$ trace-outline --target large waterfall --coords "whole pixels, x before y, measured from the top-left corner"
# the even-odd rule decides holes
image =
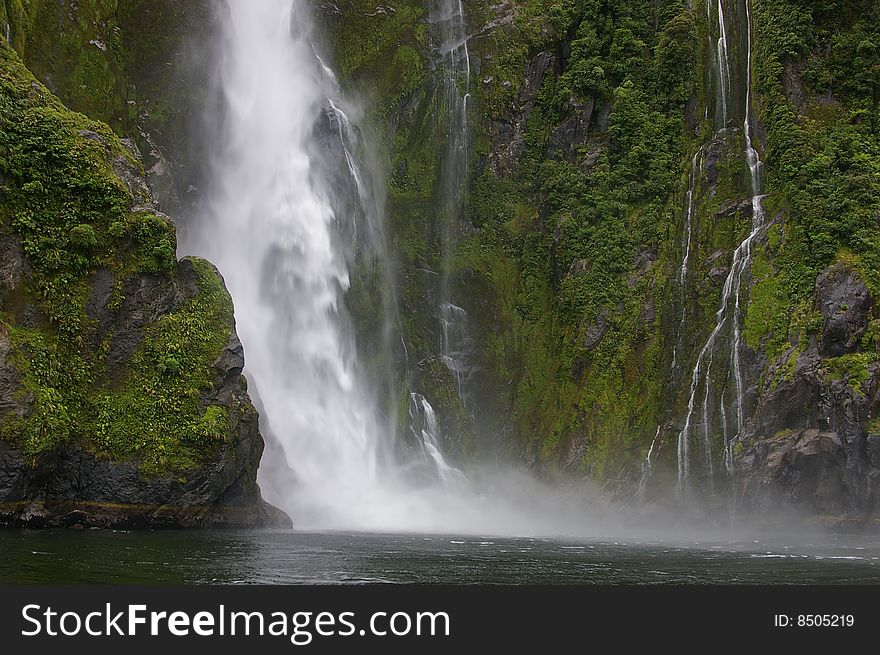
[[[268,498],[305,523],[347,524],[365,519],[373,501],[364,493],[378,488],[379,469],[390,445],[388,427],[377,415],[374,398],[365,390],[341,298],[350,284],[348,267],[357,212],[341,216],[330,180],[322,171],[321,153],[316,151],[316,130],[328,119],[339,135],[355,191],[362,196],[367,193],[346,142],[351,126],[336,93],[334,76],[317,58],[311,39],[307,3],[289,0],[229,1],[219,76],[227,108],[222,144],[213,161],[213,179],[205,219],[194,238],[193,249],[217,262],[235,301],[238,331],[246,350],[247,370],[262,407],[262,427],[279,441],[296,478],[295,492],[289,485],[264,484]]]
[[[440,531],[531,534],[587,531],[593,524],[571,518],[577,503],[569,508],[549,491],[524,476],[484,476],[479,488],[445,460],[435,413],[427,399],[365,366],[346,301],[364,268],[379,270],[379,286],[391,294],[390,261],[382,240],[381,172],[368,167],[356,107],[347,101],[312,32],[306,0],[228,0],[216,80],[226,109],[222,125],[207,129],[215,145],[204,206],[187,231],[185,250],[211,258],[223,274],[236,306],[237,329],[246,352],[246,371],[268,443],[258,478],[266,499],[288,512],[299,528]],[[450,221],[457,210],[463,174],[465,96],[461,95],[454,127],[458,140],[447,160]],[[383,315],[377,351],[392,349],[399,342],[392,296],[374,308]],[[408,398],[409,430],[397,424],[400,408],[389,400],[402,390]],[[464,35],[461,8],[456,2],[454,15],[431,14]],[[458,370],[451,328],[440,349]],[[450,298],[447,294],[440,309],[440,317],[458,314]],[[421,448],[398,448],[402,439],[415,440]],[[447,62],[451,51],[464,52],[461,42],[439,56]],[[468,69],[466,61],[455,69],[461,74]]]

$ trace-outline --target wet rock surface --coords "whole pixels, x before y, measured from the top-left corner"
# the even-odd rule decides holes
[[[778,380],[760,395],[754,414],[747,423],[742,440],[744,447],[736,459],[738,500],[745,507],[756,511],[790,510],[820,517],[832,523],[842,521],[870,521],[875,514],[880,484],[880,435],[871,433],[871,426],[880,405],[880,364],[869,364],[865,376],[861,371],[835,372],[835,357],[855,350],[869,320],[872,303],[863,281],[854,271],[836,264],[823,272],[816,282],[816,305],[823,318],[822,330],[802,352],[793,347],[779,358],[769,369],[768,378]]]
[[[864,280],[855,272],[841,265],[835,265],[823,272],[817,280],[816,286],[817,304],[822,316],[821,354],[834,357],[853,352],[857,349],[869,321],[868,313],[872,304]]]
[[[519,109],[503,119],[491,121],[488,127],[492,148],[489,157],[489,168],[498,176],[509,174],[517,168],[525,150],[525,127],[533,111],[545,79],[554,72],[556,57],[548,52],[540,52],[530,61],[525,78],[521,86],[518,97]],[[590,114],[593,106],[589,106]]]
[[[78,525],[104,527],[233,527],[286,526],[291,523],[283,513],[263,501],[255,480],[264,446],[257,415],[248,394],[242,373],[245,353],[234,330],[228,343],[215,362],[213,386],[203,394],[202,404],[225,407],[229,414],[229,435],[210,462],[182,473],[145,477],[135,462],[119,462],[93,454],[74,440],[50,451],[28,456],[18,445],[0,439],[0,524],[41,527]],[[143,329],[163,314],[173,310],[195,293],[190,261],[182,261],[178,281],[160,284],[151,275],[131,282],[132,289],[144,292],[109,318],[93,307],[98,319],[113,325],[109,362],[121,372],[140,342]],[[6,329],[0,324],[0,421],[29,415],[33,399],[22,388],[11,358],[11,350]],[[98,306],[108,282],[100,271],[96,275],[92,296]]]

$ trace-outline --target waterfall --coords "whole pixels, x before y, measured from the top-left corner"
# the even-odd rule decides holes
[[[676,337],[676,342],[673,349],[672,372],[674,376],[678,366],[678,353],[682,345],[686,325],[687,311],[687,282],[692,245],[692,236],[696,205],[695,194],[696,185],[699,180],[699,173],[702,169],[702,160],[703,146],[701,146],[694,155],[688,182],[688,189],[686,195],[685,223],[681,243],[682,261],[677,276],[679,285],[681,314]]]
[[[209,169],[211,181],[201,212],[187,232],[186,250],[207,257],[220,268],[235,303],[237,330],[245,349],[250,390],[261,411],[261,431],[271,437],[258,477],[266,499],[288,512],[299,526],[365,527],[407,519],[387,498],[396,496],[394,411],[381,411],[393,386],[389,364],[383,384],[376,385],[359,362],[354,331],[345,306],[354,261],[375,258],[387,270],[388,256],[383,246],[381,200],[363,158],[363,143],[332,70],[320,59],[311,38],[309,3],[298,0],[231,0],[220,8],[224,18],[217,78],[226,108]],[[386,318],[381,338],[390,351],[393,295],[386,287],[382,311]],[[278,468],[293,471],[285,479],[275,479]]]
[[[229,0],[218,4],[223,32],[216,40],[220,51],[215,78],[223,109],[209,112],[204,136],[209,145],[208,180],[198,213],[189,218],[181,250],[209,258],[221,270],[235,304],[237,329],[245,351],[249,391],[260,412],[260,429],[268,440],[257,478],[265,498],[290,514],[297,528],[532,535],[588,532],[594,524],[585,512],[602,512],[602,503],[571,501],[515,470],[474,471],[467,479],[445,460],[437,417],[427,398],[407,391],[411,435],[397,435],[400,412],[386,396],[402,393],[403,383],[377,384],[382,378],[367,363],[358,321],[348,315],[347,304],[365,269],[391,270],[393,263],[382,238],[384,174],[371,159],[358,108],[345,94],[312,36],[310,4],[304,0]],[[460,95],[452,120],[443,187],[438,190],[450,236],[454,233],[466,171],[466,93]],[[392,290],[382,288],[384,302],[366,309],[385,313],[382,333],[367,341],[378,361],[407,359],[406,344],[397,330]],[[457,363],[468,344],[457,330],[467,316],[447,293],[438,312],[451,316],[440,348]],[[468,85],[467,51],[460,3],[451,14],[459,34],[437,50]],[[401,448],[398,439],[405,436],[421,445],[418,449]],[[378,275],[376,286],[394,287],[389,275]],[[463,390],[468,370],[461,366]]]
[[[435,64],[442,76],[442,83],[439,109],[446,118],[446,148],[441,168],[440,193],[437,221],[440,227],[439,242],[441,262],[438,315],[440,330],[439,357],[453,375],[461,402],[468,407],[467,384],[473,372],[472,341],[469,335],[467,311],[454,302],[450,266],[456,246],[468,169],[468,108],[470,81],[470,58],[463,6],[460,0],[429,0],[428,20],[434,40],[433,45]]]
[[[749,265],[752,245],[765,224],[765,211],[763,206],[762,175],[763,163],[752,143],[751,104],[751,80],[752,40],[750,0],[745,1],[747,35],[746,84],[745,116],[743,122],[743,129],[746,157],[750,172],[751,202],[753,218],[751,232],[741,246],[743,263],[738,274],[736,282],[736,316],[741,316],[741,296],[740,289],[743,272]],[[742,429],[744,422],[743,397],[744,393],[741,365],[742,335],[739,320],[734,320],[733,361],[735,387],[735,403],[737,423],[737,435]],[[725,440],[725,464],[732,472],[732,440]]]
[[[439,441],[440,435],[435,411],[425,397],[416,393],[411,393],[409,415],[411,428],[413,435],[423,447],[426,457],[432,462],[441,481],[447,484],[465,482],[465,475],[458,469],[449,465],[443,456]]]
[[[307,523],[320,516],[331,522],[346,521],[365,489],[374,488],[384,443],[381,424],[359,374],[353,339],[345,321],[341,298],[350,285],[344,229],[357,230],[348,217],[336,215],[329,180],[322,179],[312,142],[327,98],[333,91],[333,80],[315,58],[309,34],[310,19],[304,3],[287,0],[263,0],[259,2],[229,1],[220,76],[228,109],[222,150],[213,161],[214,188],[208,203],[209,224],[198,232],[196,251],[214,261],[223,273],[236,306],[237,329],[247,352],[247,372],[259,394],[264,411],[261,423],[279,439],[300,486],[296,494],[274,496],[267,491],[268,499]],[[328,104],[343,135],[350,127],[344,113],[333,103]],[[350,171],[360,194],[362,183],[352,163]]]
[[[645,458],[642,463],[641,474],[635,497],[638,500],[643,501],[646,488],[653,472],[653,456],[656,444],[660,436],[661,428],[659,424],[656,431]]]
[[[715,488],[712,454],[712,433],[710,409],[715,394],[722,427],[723,462],[729,475],[733,476],[732,446],[744,426],[742,359],[742,283],[750,265],[753,245],[764,226],[765,214],[762,203],[761,178],[762,162],[752,143],[751,94],[751,17],[749,0],[745,0],[745,17],[746,37],[744,118],[742,125],[745,159],[749,167],[752,214],[752,222],[750,232],[734,251],[730,268],[722,289],[720,306],[715,315],[716,321],[714,328],[700,351],[691,377],[685,422],[678,439],[678,487],[681,492],[686,491],[690,473],[689,442],[695,429],[700,427],[706,474],[711,489]],[[713,391],[711,378],[716,355],[727,359],[726,381],[733,380],[733,407],[735,411],[735,433],[730,437],[724,388]],[[724,57],[727,57],[725,7],[719,0],[719,25],[724,43]],[[719,71],[719,84],[722,97],[726,103],[730,94],[724,87],[725,74]],[[702,382],[702,416],[697,420],[697,395]],[[723,335],[729,337],[727,350],[719,352]],[[722,49],[719,44],[719,69],[723,69]],[[723,113],[725,123],[729,110],[725,107]]]
[[[728,110],[730,91],[730,72],[728,50],[727,28],[723,0],[718,0],[717,7],[717,15],[719,30],[719,36],[717,42],[718,74],[719,78],[718,82],[720,102],[721,116],[720,129],[726,129],[728,118]]]

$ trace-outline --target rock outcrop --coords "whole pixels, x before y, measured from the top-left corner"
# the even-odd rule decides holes
[[[870,320],[871,299],[864,282],[857,272],[837,263],[825,270],[817,279],[815,303],[822,318],[822,328],[802,352],[794,346],[774,364],[768,377],[777,380],[761,397],[745,432],[743,443],[751,445],[736,458],[739,501],[744,507],[760,511],[788,508],[809,515],[817,515],[832,523],[870,520],[875,512],[880,473],[878,454],[879,436],[870,432],[880,404],[880,363],[865,364],[858,359],[849,362],[843,356],[858,356],[861,338]]]
[[[218,271],[206,261],[190,258],[177,262],[173,223],[159,211],[146,182],[142,163],[133,143],[120,141],[107,127],[70,112],[34,79],[8,47],[0,45],[2,92],[0,191],[0,526],[186,527],[290,525],[287,516],[263,501],[255,479],[264,445],[243,374],[244,352],[235,331],[231,301]]]

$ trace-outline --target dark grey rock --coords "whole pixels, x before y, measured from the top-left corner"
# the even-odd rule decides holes
[[[608,320],[608,313],[604,311],[599,314],[594,323],[587,327],[584,335],[583,342],[584,347],[588,352],[593,350],[598,347],[610,327]]]
[[[601,133],[607,133],[609,126],[610,116],[613,105],[612,101],[606,101],[601,107],[596,118],[596,130]]]
[[[183,527],[289,525],[289,519],[262,501],[255,477],[264,445],[259,431],[258,416],[247,394],[241,374],[244,363],[243,351],[237,336],[233,334],[227,347],[214,364],[217,386],[204,402],[226,407],[230,416],[229,434],[210,461],[195,470],[145,479],[135,462],[117,462],[97,457],[76,443],[66,443],[51,451],[27,459],[16,445],[0,440],[0,524],[38,526],[66,526],[74,523],[102,527]],[[0,332],[0,398],[16,397],[6,392],[3,362],[7,346]],[[4,407],[0,404],[0,421]]]
[[[567,104],[566,112],[568,117],[553,130],[548,143],[547,152],[550,157],[558,156],[573,162],[576,160],[579,149],[586,145],[590,132],[594,105],[594,101],[591,97],[584,102],[572,97]]]
[[[213,384],[200,395],[203,411],[212,405],[226,408],[229,418],[227,438],[204,454],[205,462],[194,469],[150,477],[143,475],[136,461],[115,461],[95,453],[88,447],[90,435],[78,435],[57,446],[36,455],[26,454],[18,443],[0,439],[0,525],[24,526],[179,527],[291,525],[288,517],[263,501],[255,478],[264,446],[256,411],[249,396],[243,375],[244,351],[232,325],[229,343],[213,364]],[[197,278],[192,259],[183,259],[173,271],[157,275],[139,272],[118,281],[108,269],[98,269],[92,274],[84,311],[96,324],[85,347],[96,348],[107,340],[106,379],[97,382],[112,387],[126,376],[130,360],[141,345],[146,330],[164,316],[179,309],[198,294]],[[17,300],[12,322],[28,328],[44,325],[39,310],[21,292],[30,269],[18,239],[0,232],[0,303],[14,295]],[[24,388],[14,363],[15,347],[4,324],[0,323],[0,425],[32,414],[34,396]],[[111,163],[132,193],[132,211],[157,212],[139,167],[125,156]],[[87,130],[81,133],[82,138],[106,144],[98,133]],[[121,298],[111,304],[116,289],[121,290]]]
[[[588,439],[587,435],[583,432],[577,432],[571,436],[562,452],[560,459],[560,466],[563,471],[575,471],[583,465],[585,456],[587,451]]]
[[[716,213],[715,218],[716,222],[725,218],[734,218],[738,217],[744,219],[751,219],[754,212],[751,198],[741,199],[732,199],[722,205]]]
[[[839,433],[810,428],[802,431],[788,433],[761,441],[754,454],[754,464],[764,497],[754,496],[762,506],[776,504],[796,508],[809,513],[832,514],[845,513],[848,509],[845,475],[847,459],[846,446]]]
[[[706,260],[706,265],[711,266],[721,258],[725,256],[725,251],[721,249],[718,249],[711,254]]]
[[[653,297],[649,297],[645,303],[641,311],[641,321],[645,326],[649,326],[653,324],[656,318],[656,306]]]
[[[22,278],[28,275],[28,267],[22,249],[20,240],[15,236],[0,236],[0,309],[4,308],[4,298],[16,289],[21,282]]]
[[[856,272],[842,265],[838,264],[830,267],[821,273],[816,282],[816,292],[817,304],[823,319],[822,325],[821,348],[823,354],[835,357],[856,351],[869,322],[869,314],[872,304],[865,282]]]
[[[727,277],[730,269],[727,267],[714,267],[709,271],[708,275],[710,279],[715,285],[719,285],[723,284]]]
[[[727,155],[727,143],[722,139],[716,139],[708,143],[704,151],[703,172],[706,181],[710,187],[715,187],[719,177],[718,164],[726,159]]]
[[[108,306],[112,296],[115,284],[115,277],[107,268],[101,268],[93,274],[89,297],[85,306],[86,315],[98,322],[97,335],[104,335],[108,329],[114,317]],[[100,342],[96,340],[95,346]]]
[[[873,515],[880,477],[876,438],[865,433],[868,419],[876,414],[880,375],[876,364],[869,368],[867,382],[856,390],[847,380],[830,377],[824,371],[825,360],[815,342],[797,357],[793,372],[785,366],[796,349],[792,348],[769,367],[767,377],[778,381],[760,395],[753,415],[747,422],[741,442],[749,445],[736,459],[739,502],[746,507],[759,512],[785,510],[798,511],[836,521],[867,520]]]
[[[525,150],[524,139],[525,126],[533,110],[546,76],[552,72],[556,62],[555,56],[548,52],[541,52],[532,58],[518,94],[519,107],[510,111],[508,116],[498,120],[494,120],[489,123],[488,130],[492,146],[488,163],[490,169],[498,176],[509,174],[516,169]]]

